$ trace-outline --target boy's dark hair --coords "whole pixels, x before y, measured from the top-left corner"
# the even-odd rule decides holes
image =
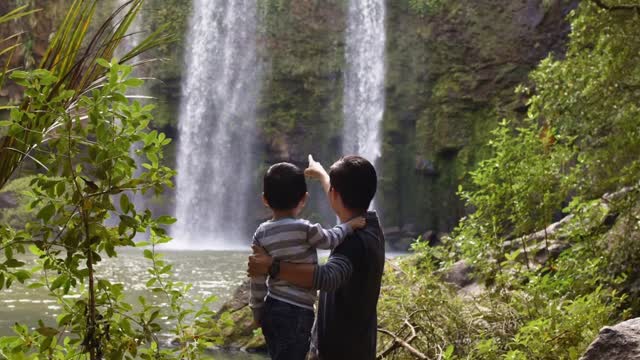
[[[363,211],[367,210],[377,190],[377,176],[376,171],[372,164],[367,160],[359,156],[347,156],[342,158],[332,165],[329,172],[331,187],[335,189],[340,195],[345,206],[350,209],[354,210]]]
[[[290,163],[282,162],[271,166],[264,176],[263,185],[263,190],[266,200],[271,208],[277,210],[289,210],[295,208],[303,198],[307,192],[307,188],[303,170]]]

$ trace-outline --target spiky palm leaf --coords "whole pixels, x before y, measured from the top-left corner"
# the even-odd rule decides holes
[[[19,41],[20,33],[17,33],[0,40],[0,57],[5,56],[5,63],[0,68],[0,89],[3,87],[5,78],[9,71],[9,65],[17,48],[21,45]],[[3,15],[0,15],[0,25],[20,18],[29,15],[38,11],[39,10],[34,10],[28,11],[26,5],[15,9]]]
[[[38,68],[50,71],[58,80],[52,86],[47,98],[54,99],[63,91],[73,90],[74,94],[64,105],[68,112],[72,112],[79,98],[105,81],[106,69],[97,63],[97,59],[112,59],[116,50],[127,35],[127,31],[140,10],[144,0],[131,0],[113,12],[99,27],[95,34],[89,37],[88,30],[94,18],[98,0],[74,0],[61,25],[57,30]],[[30,153],[48,139],[47,135],[52,133],[61,124],[60,120],[47,113],[46,109],[35,109],[27,97],[18,108],[32,116],[25,116],[21,124],[24,129],[16,134],[4,136],[0,141],[0,189],[4,186],[14,172],[25,158],[31,158]],[[173,37],[164,33],[164,28],[151,34],[138,45],[122,56],[120,62],[124,63],[157,46],[172,41]]]

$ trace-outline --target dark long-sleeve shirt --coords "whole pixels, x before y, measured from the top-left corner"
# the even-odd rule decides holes
[[[385,256],[384,236],[375,212],[368,212],[366,218],[366,227],[348,236],[343,243],[333,250],[327,263],[321,266],[317,266],[314,272],[313,287],[320,290],[318,313],[314,331],[314,341],[321,359],[340,360],[376,359],[377,321],[377,304],[379,296]]]

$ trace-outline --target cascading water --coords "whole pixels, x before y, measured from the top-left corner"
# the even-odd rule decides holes
[[[172,230],[175,247],[190,249],[224,249],[245,246],[250,242],[245,226],[250,222],[247,215],[247,204],[253,178],[254,165],[251,154],[254,139],[255,115],[259,85],[259,69],[256,51],[257,8],[255,0],[194,0],[186,56],[186,72],[182,87],[182,102],[179,123],[179,138],[177,164],[176,216],[178,221]]]
[[[381,144],[380,127],[384,113],[385,101],[384,87],[385,75],[385,0],[350,0],[348,12],[348,23],[346,35],[346,64],[343,105],[344,123],[343,154],[356,154],[364,157],[375,164],[381,153]]]

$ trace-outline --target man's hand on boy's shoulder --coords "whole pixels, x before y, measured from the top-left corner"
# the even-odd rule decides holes
[[[356,230],[364,228],[366,225],[366,220],[364,217],[360,216],[348,221],[349,226],[354,230]]]

